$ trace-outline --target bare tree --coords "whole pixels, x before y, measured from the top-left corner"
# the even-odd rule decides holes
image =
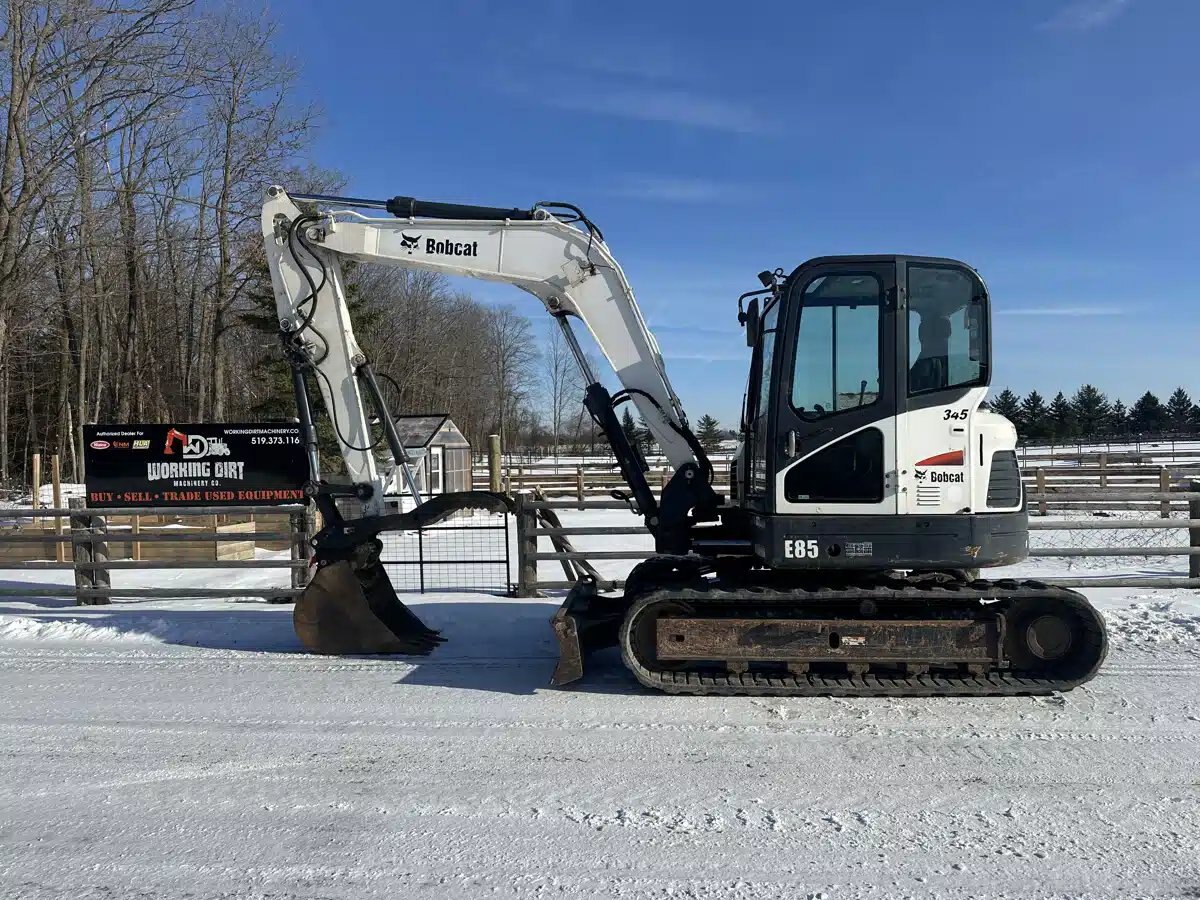
[[[545,398],[555,460],[559,455],[563,433],[573,407],[581,404],[582,394],[577,388],[580,378],[579,366],[569,348],[558,320],[550,319],[543,359],[545,382]]]
[[[531,391],[536,381],[535,365],[539,354],[528,319],[518,314],[512,306],[506,305],[490,309],[487,322],[488,348],[497,417],[497,430],[504,446],[508,446],[509,427],[515,421],[529,423],[528,411]]]

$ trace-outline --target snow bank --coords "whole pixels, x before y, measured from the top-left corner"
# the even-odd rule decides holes
[[[1168,645],[1200,656],[1200,617],[1182,608],[1175,600],[1149,599],[1142,602],[1134,602],[1123,608],[1105,610],[1104,614],[1109,628],[1110,641],[1117,646],[1153,649],[1157,646]]]
[[[170,630],[168,623],[162,619],[139,623],[136,630],[118,624],[108,624],[79,619],[56,618],[50,619],[11,616],[0,619],[0,640],[73,641],[82,641],[92,643],[121,642],[157,642],[163,640]]]

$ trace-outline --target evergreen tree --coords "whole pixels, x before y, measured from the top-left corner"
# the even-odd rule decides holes
[[[261,248],[256,248],[249,266],[248,282],[244,293],[249,307],[240,313],[241,320],[248,327],[247,354],[254,377],[261,390],[261,399],[249,407],[256,422],[297,421],[298,415],[290,365],[284,354],[269,267]],[[319,377],[310,368],[305,377],[318,445],[323,474],[341,474],[345,471],[340,444],[331,418],[320,393]],[[368,333],[380,317],[363,299],[352,277],[356,265],[353,261],[343,264],[343,272],[347,276],[345,289],[347,304],[359,333]],[[388,403],[396,402],[391,389],[385,380],[382,390]]]
[[[1108,430],[1115,435],[1125,435],[1129,429],[1128,413],[1127,409],[1121,400],[1117,399],[1113,403],[1109,413]]]
[[[627,439],[631,445],[635,445],[639,442],[638,429],[628,406],[627,405],[623,411],[621,422],[621,427]]]
[[[709,415],[703,415],[698,422],[697,437],[702,447],[709,452],[713,452],[719,449],[722,438],[722,434],[718,420]]]
[[[1193,425],[1193,402],[1183,387],[1177,387],[1168,400],[1165,408],[1168,427],[1173,433],[1186,434],[1191,432]]]
[[[1022,436],[1027,440],[1043,439],[1051,436],[1051,430],[1047,408],[1043,398],[1037,391],[1033,390],[1022,400],[1020,410],[1020,420],[1022,424]]]
[[[1075,421],[1077,435],[1084,438],[1094,438],[1107,430],[1111,413],[1111,407],[1105,395],[1092,385],[1086,383],[1078,389],[1071,402],[1071,406]]]
[[[1160,432],[1164,429],[1166,422],[1166,411],[1161,402],[1153,393],[1147,391],[1134,405],[1130,412],[1129,421],[1131,431],[1138,433],[1153,433]]]
[[[1017,427],[1018,433],[1022,433],[1021,408],[1021,399],[1009,389],[1005,387],[990,403],[991,409],[1009,420]]]
[[[656,443],[653,436],[644,419],[640,417],[636,431],[636,438],[641,445],[643,455],[647,456],[651,455],[656,448]]]
[[[1075,436],[1077,432],[1074,410],[1064,394],[1060,391],[1055,396],[1048,409],[1048,415],[1052,436],[1056,441],[1065,441]]]

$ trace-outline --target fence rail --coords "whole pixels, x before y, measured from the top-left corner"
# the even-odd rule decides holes
[[[1035,547],[1030,549],[1030,558],[1179,557],[1188,558],[1188,576],[1135,576],[1051,577],[1038,579],[1047,583],[1070,587],[1200,588],[1200,491],[1186,491],[1168,495],[1189,503],[1189,518],[1123,519],[1064,521],[1030,518],[1030,531],[1049,531],[1187,530],[1190,546],[1164,547]],[[525,536],[518,543],[518,596],[536,596],[543,590],[569,588],[574,582],[570,580],[542,580],[538,574],[538,562],[556,562],[568,567],[572,564],[596,561],[641,560],[654,556],[651,550],[577,550],[570,545],[570,537],[594,536],[647,535],[646,529],[639,525],[595,526],[545,525],[539,518],[540,511],[629,509],[624,502],[518,497],[518,534]],[[553,551],[541,551],[536,544],[539,537],[551,538],[556,545]],[[601,588],[620,589],[622,580],[597,578]]]
[[[75,587],[31,583],[27,586],[0,588],[0,596],[75,597],[78,605],[108,604],[113,598],[160,598],[253,596],[274,600],[288,600],[299,594],[307,583],[309,564],[309,539],[314,530],[311,509],[299,504],[277,506],[89,508],[74,499],[68,507],[0,509],[0,519],[24,521],[35,527],[44,521],[53,521],[53,532],[30,534],[0,530],[0,546],[34,544],[59,547],[70,544],[71,559],[40,559],[0,559],[0,569],[75,572]],[[111,582],[111,571],[166,570],[210,570],[283,569],[291,572],[290,587],[214,587],[188,588],[149,585],[113,588]],[[184,526],[198,530],[181,532],[140,527],[141,516],[202,520],[201,524]],[[286,518],[288,530],[255,528],[253,521],[220,526],[219,517],[256,515]],[[284,543],[290,550],[290,559],[254,559],[256,545],[263,542]],[[162,558],[140,559],[142,545],[176,545],[179,549]],[[114,545],[128,545],[131,558],[112,558]],[[234,558],[222,558],[222,545],[236,545]],[[179,558],[183,553],[207,555],[211,552],[212,558]],[[112,526],[111,519],[129,519],[129,526]],[[212,545],[211,551],[201,548],[189,549],[204,544]]]

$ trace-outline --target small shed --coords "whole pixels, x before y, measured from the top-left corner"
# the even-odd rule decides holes
[[[397,416],[395,422],[401,442],[405,449],[422,495],[426,496],[449,492],[467,491],[472,489],[472,468],[471,445],[446,413]]]

